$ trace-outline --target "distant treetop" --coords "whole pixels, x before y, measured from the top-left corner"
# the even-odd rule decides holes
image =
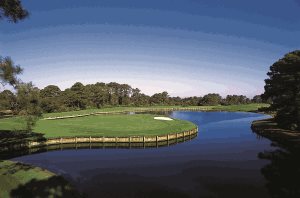
[[[8,18],[8,20],[15,23],[25,18],[29,15],[28,11],[25,9],[23,7],[20,0],[0,0],[0,20],[4,18]]]

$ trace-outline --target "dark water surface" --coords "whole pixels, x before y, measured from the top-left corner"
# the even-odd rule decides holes
[[[170,113],[172,117],[191,121],[199,126],[199,135],[194,139],[187,142],[167,147],[139,149],[80,149],[56,151],[35,154],[14,158],[14,160],[42,167],[64,176],[89,197],[111,198],[119,197],[123,198],[130,197],[235,197],[270,197],[275,193],[270,187],[270,177],[266,177],[265,173],[270,163],[270,159],[264,159],[258,153],[275,150],[270,145],[271,141],[259,137],[251,131],[250,125],[253,120],[264,119],[266,115],[252,113],[232,112],[181,112],[177,111]]]

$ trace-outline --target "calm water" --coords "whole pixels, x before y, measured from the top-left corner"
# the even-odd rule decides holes
[[[270,160],[262,159],[258,153],[275,150],[270,145],[270,140],[259,138],[250,130],[250,125],[253,120],[262,119],[268,117],[262,114],[248,113],[208,112],[171,112],[172,117],[191,121],[199,126],[199,136],[188,142],[167,147],[140,149],[85,149],[54,151],[13,158],[15,160],[43,167],[64,176],[89,197],[120,197],[124,198],[129,197],[228,197],[271,197],[277,194],[270,187],[270,177],[266,177],[265,173],[270,164]]]

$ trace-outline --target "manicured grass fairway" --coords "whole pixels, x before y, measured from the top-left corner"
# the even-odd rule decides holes
[[[181,120],[164,121],[158,120],[154,120],[154,115],[142,114],[137,115],[103,115],[91,116],[67,119],[55,120],[40,120],[34,130],[34,131],[44,133],[46,137],[71,136],[114,136],[155,135],[165,134],[175,132],[179,132],[190,129],[195,128],[194,124],[190,122]]]
[[[158,135],[186,130],[196,127],[191,122],[179,120],[169,121],[154,120],[152,115],[143,114],[133,115],[113,115],[110,114],[106,115],[95,115],[84,117],[73,118],[53,120],[39,120],[33,131],[45,134],[45,137],[52,137],[97,136],[118,136],[151,135]],[[98,109],[88,109],[86,110],[44,114],[45,118],[49,117],[66,116],[92,113],[99,112],[118,112],[146,110],[181,108],[195,108],[206,111],[255,111],[262,107],[267,107],[269,104],[245,104],[247,105],[211,106],[190,106],[186,107],[176,106],[162,106],[140,107],[117,107]],[[25,126],[25,122],[19,117],[0,119],[0,130],[22,130]]]
[[[41,168],[16,162],[10,161],[0,161],[0,198],[19,197],[70,197],[75,198],[80,197],[78,193],[64,178]]]
[[[86,114],[100,112],[123,112],[127,111],[128,112],[133,111],[138,111],[145,110],[145,111],[149,110],[153,110],[170,109],[175,108],[179,109],[182,108],[186,109],[189,108],[193,109],[196,108],[200,110],[207,111],[256,111],[259,109],[257,108],[266,107],[270,106],[267,104],[261,103],[251,103],[253,104],[234,105],[222,106],[224,105],[210,106],[159,106],[139,107],[115,107],[107,108],[109,107],[98,109],[90,109],[75,111],[64,112],[52,113],[47,113],[43,115],[45,118],[50,117],[68,116],[82,114]]]
[[[0,130],[10,130],[14,131],[17,130],[21,130],[25,129],[25,124],[26,124],[22,118],[20,117],[11,117],[13,118],[8,118],[0,119]]]
[[[37,167],[33,167],[28,165],[21,164],[16,162],[8,161],[0,161],[0,196],[1,198],[10,197],[10,194],[11,190],[16,189],[19,185],[23,185],[33,179],[37,180],[44,180],[48,179],[53,176],[54,176],[54,174],[50,172]]]
[[[108,114],[110,115],[98,115],[83,117],[52,120],[39,120],[33,131],[45,134],[45,138],[58,137],[103,136],[132,136],[157,135],[179,132],[192,129],[196,127],[194,124],[188,121],[180,120],[165,121],[159,120],[154,120],[155,115],[145,114],[126,115],[122,114],[118,115]],[[0,119],[0,130],[22,129],[26,124],[19,118],[12,118],[8,119]]]

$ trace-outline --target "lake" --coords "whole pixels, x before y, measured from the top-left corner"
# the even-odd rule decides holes
[[[179,144],[156,148],[124,149],[126,148],[82,149],[60,150],[40,153],[18,157],[13,159],[14,160],[42,167],[64,176],[88,197],[114,198],[119,197],[125,198],[160,197],[234,197],[272,197],[280,189],[272,189],[272,178],[266,172],[272,161],[264,156],[275,151],[270,145],[272,141],[259,137],[250,129],[251,121],[270,117],[262,114],[238,112],[185,112],[177,111],[169,113],[171,117],[188,120],[198,125],[199,132],[197,137],[189,141]]]

